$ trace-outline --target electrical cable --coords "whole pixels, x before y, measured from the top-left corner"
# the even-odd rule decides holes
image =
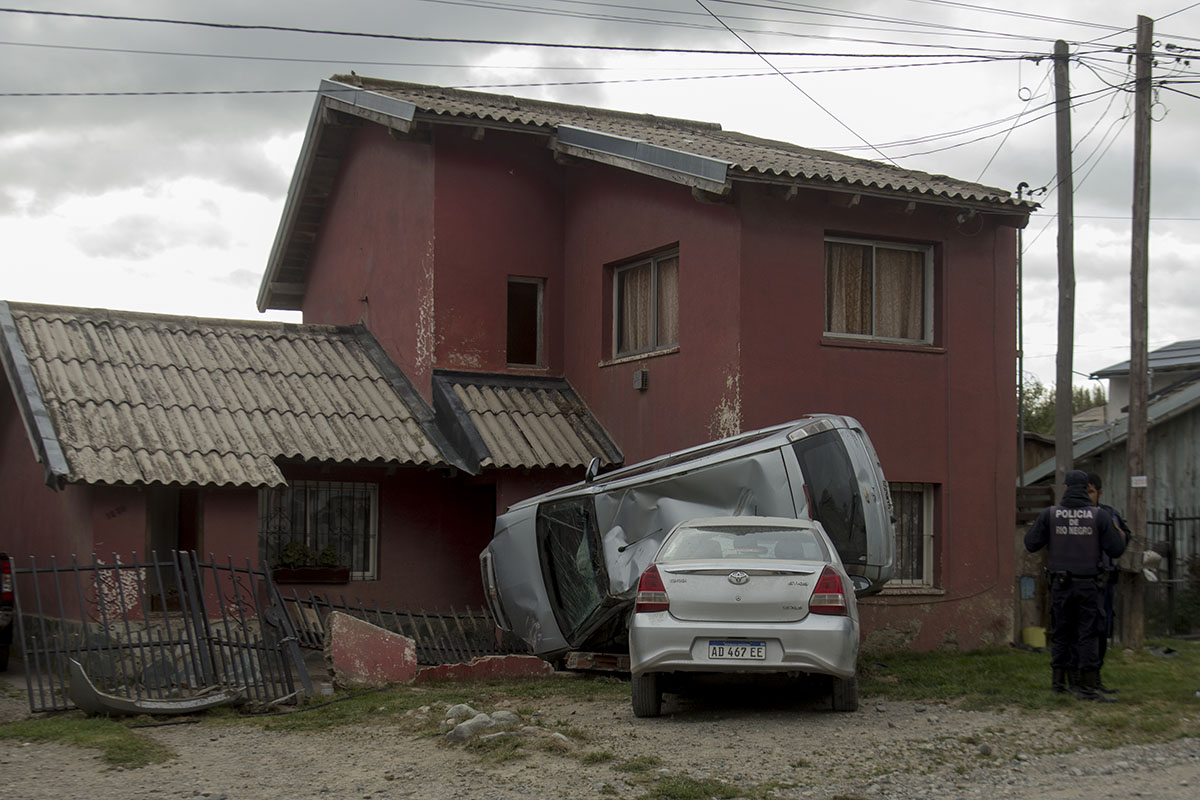
[[[802,88],[764,56],[760,54],[740,35],[727,26],[722,19],[705,6],[703,0],[696,0],[697,4],[721,24],[747,48],[761,59],[773,70],[814,105],[886,160],[897,166],[896,162],[870,143],[856,131]]]

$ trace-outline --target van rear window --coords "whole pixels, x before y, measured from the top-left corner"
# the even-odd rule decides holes
[[[860,490],[851,460],[837,431],[827,431],[798,440],[793,446],[803,474],[811,517],[820,522],[847,565],[867,562],[867,533]]]

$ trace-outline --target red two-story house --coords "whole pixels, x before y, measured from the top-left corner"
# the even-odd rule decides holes
[[[279,537],[306,535],[271,522],[270,509],[322,503],[346,483],[362,494],[349,594],[387,602],[479,601],[479,579],[470,557],[489,536],[492,515],[514,501],[580,476],[591,454],[612,465],[818,412],[850,414],[865,423],[883,463],[897,507],[897,580],[861,606],[868,647],[974,647],[1010,639],[1013,576],[1016,236],[1033,207],[1002,190],[722,130],[718,125],[342,75],[322,84],[257,301],[260,309],[299,309],[305,324],[279,327],[273,336],[331,339],[366,353],[361,379],[391,387],[388,401],[427,446],[389,452],[372,434],[356,433],[338,447],[236,445],[276,466],[277,473],[214,483],[203,474],[101,480],[104,502],[142,509],[126,535],[154,525],[149,503],[112,497],[114,492],[184,491],[190,521],[206,503],[223,505],[221,546],[242,553],[269,553]],[[323,404],[321,414],[379,418],[344,381],[332,392],[319,376],[330,364],[310,361],[314,390],[287,402]],[[9,378],[17,400],[36,407],[55,371],[34,369],[35,378]],[[8,348],[36,365],[46,346],[29,332],[9,337]],[[23,306],[7,313],[20,334],[48,310]],[[245,403],[248,431],[272,413],[266,396]],[[244,339],[211,319],[192,326]],[[97,482],[67,469],[59,485]],[[272,370],[253,368],[253,381],[271,384]],[[11,472],[28,471],[11,452],[4,460]]]

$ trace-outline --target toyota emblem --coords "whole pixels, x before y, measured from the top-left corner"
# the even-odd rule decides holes
[[[742,585],[748,583],[750,576],[744,571],[733,571],[728,576],[729,582],[735,585]]]

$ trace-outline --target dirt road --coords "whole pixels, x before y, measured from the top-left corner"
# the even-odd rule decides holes
[[[33,800],[198,797],[215,799],[288,798],[552,798],[639,797],[661,779],[716,779],[740,788],[744,796],[790,798],[1066,798],[1147,797],[1190,800],[1200,795],[1200,739],[1108,750],[1078,749],[1080,737],[1056,714],[966,712],[945,707],[865,699],[858,713],[834,715],[815,700],[759,697],[719,690],[670,702],[662,719],[635,719],[626,700],[616,698],[538,701],[537,715],[523,708],[524,723],[567,735],[570,745],[522,748],[523,758],[495,763],[460,745],[448,745],[436,731],[445,707],[431,706],[426,714],[383,714],[371,723],[316,733],[280,733],[251,726],[201,724],[141,729],[179,754],[167,763],[134,770],[107,771],[95,752],[58,744],[33,744],[0,739],[0,766],[5,798]],[[9,682],[0,699],[0,721],[24,715],[23,699]]]

